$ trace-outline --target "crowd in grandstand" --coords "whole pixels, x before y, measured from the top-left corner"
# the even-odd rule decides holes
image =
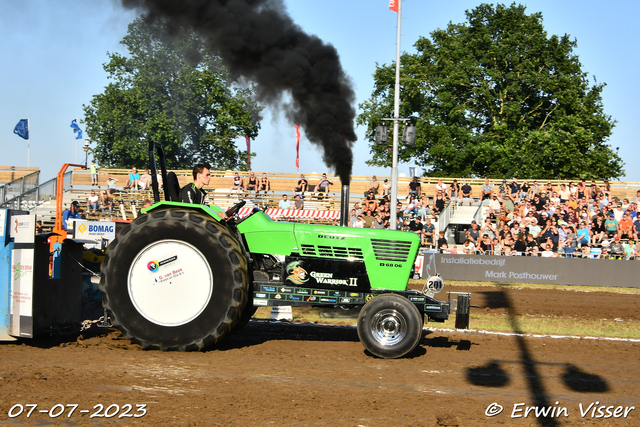
[[[477,195],[468,183],[454,180],[448,185],[438,179],[433,195],[424,193],[419,177],[413,177],[397,204],[397,229],[420,235],[421,245],[451,253],[540,256],[545,257],[636,258],[640,253],[640,189],[632,201],[627,199],[619,200],[611,197],[611,188],[607,180],[600,186],[594,181],[569,182],[554,186],[551,182],[523,181],[503,179],[501,184],[493,185],[487,178]],[[375,175],[367,185],[363,201],[355,203],[349,217],[349,226],[382,229],[390,227],[391,208],[390,195],[391,185],[387,179],[380,183]],[[447,243],[443,231],[436,233],[436,224],[447,203],[464,204],[479,200],[486,209],[486,218],[482,224],[472,223],[465,233],[465,242],[459,245]],[[312,186],[302,173],[292,189],[293,201],[284,194],[278,204],[281,209],[304,209],[304,196],[311,191],[317,194],[327,193],[333,184],[325,174]],[[116,180],[109,176],[107,180],[108,189],[92,192],[87,201],[87,208],[91,214],[101,210],[102,215],[111,217],[113,212],[113,193],[116,187]],[[264,172],[260,178],[252,171],[246,178],[235,172],[230,191],[257,192],[270,190],[271,183]],[[149,189],[151,180],[148,168],[141,177],[133,167],[124,189]]]

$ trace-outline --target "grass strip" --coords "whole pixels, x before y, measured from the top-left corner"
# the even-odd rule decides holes
[[[524,315],[514,317],[504,314],[471,314],[470,319],[471,330],[481,330],[499,332],[552,335],[592,336],[616,338],[640,338],[640,322],[635,322],[623,319],[602,319],[592,320]],[[308,323],[356,326],[357,314],[339,309],[316,308],[310,307],[292,307],[293,323]],[[426,327],[450,329],[455,329],[455,317],[453,316],[443,323],[432,322],[425,324]],[[270,307],[259,307],[253,318],[259,319],[269,319],[271,312]]]

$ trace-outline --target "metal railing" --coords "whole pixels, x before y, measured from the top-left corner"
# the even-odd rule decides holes
[[[40,171],[36,171],[11,181],[0,186],[0,204],[2,204],[21,195],[26,192],[38,187]]]
[[[4,199],[0,199],[0,208],[5,208],[17,210],[31,210],[45,202],[56,198],[57,178],[56,177],[40,185],[33,186],[25,191],[23,191],[11,198]],[[72,171],[69,171],[64,174],[63,183],[64,191],[68,191],[70,188],[72,176]],[[5,185],[11,185],[14,181],[12,182]]]

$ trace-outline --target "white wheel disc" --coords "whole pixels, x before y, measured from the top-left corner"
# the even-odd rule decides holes
[[[187,242],[174,240],[161,240],[146,246],[133,261],[129,270],[128,281],[128,289],[130,298],[138,312],[146,319],[158,325],[167,326],[179,326],[190,322],[201,314],[211,299],[213,288],[213,275],[208,262],[199,250]]]

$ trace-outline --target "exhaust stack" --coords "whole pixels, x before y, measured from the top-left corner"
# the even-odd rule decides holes
[[[344,227],[348,227],[349,215],[349,197],[350,185],[343,183],[341,187],[341,193],[340,216],[340,226]]]

